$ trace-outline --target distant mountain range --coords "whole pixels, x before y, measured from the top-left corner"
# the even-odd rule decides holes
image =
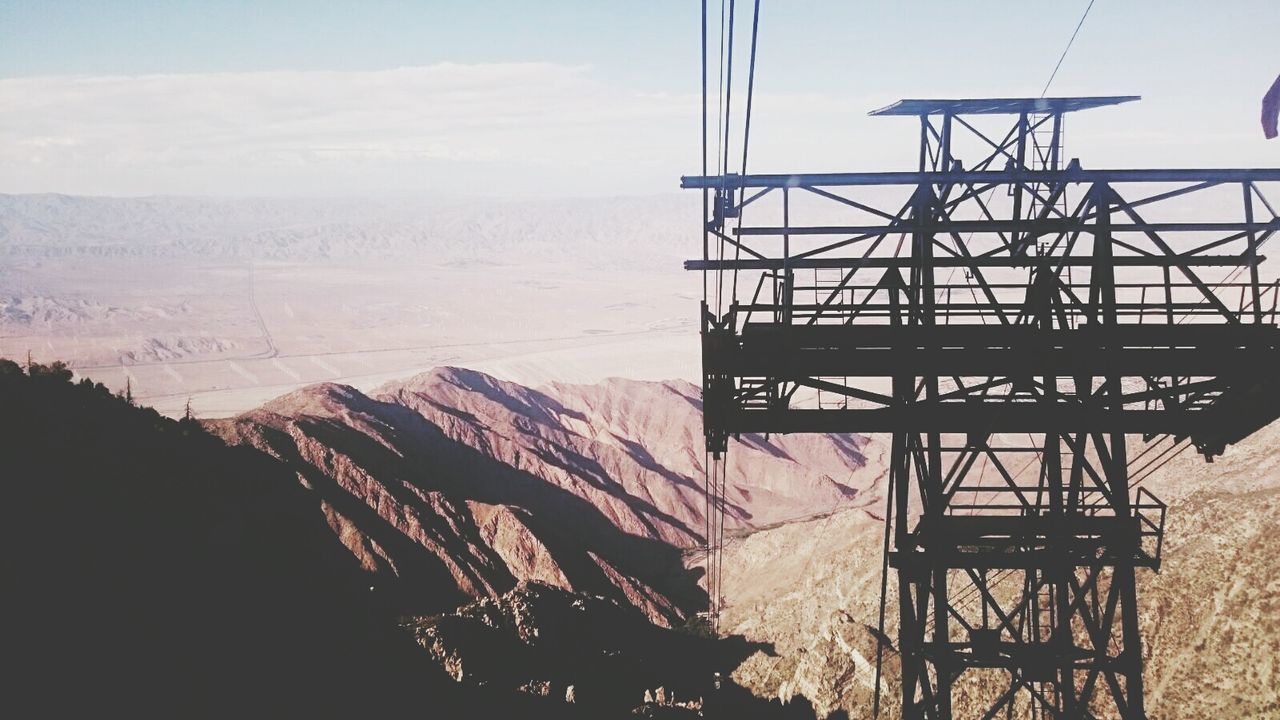
[[[267,260],[378,258],[428,255],[437,263],[509,263],[527,259],[570,262],[581,267],[662,266],[669,271],[701,242],[696,223],[698,198],[692,195],[568,200],[509,200],[311,199],[156,197],[122,198],[39,195],[0,195],[0,258],[27,259],[62,257],[249,258]]]

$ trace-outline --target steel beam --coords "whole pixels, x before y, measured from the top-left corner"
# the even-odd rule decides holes
[[[907,258],[877,257],[858,258],[842,257],[794,257],[787,260],[779,258],[686,261],[683,266],[688,270],[730,271],[739,270],[778,270],[788,267],[793,270],[812,269],[911,268],[914,262]],[[1019,257],[998,256],[976,257],[942,257],[932,258],[931,265],[938,268],[1026,268],[1093,267],[1098,263],[1094,258],[1081,256]],[[1119,256],[1110,261],[1118,267],[1246,267],[1266,261],[1267,256],[1203,255],[1184,254],[1169,256]]]
[[[720,176],[682,176],[681,187],[685,189],[728,189],[757,188],[911,185],[1010,184],[1086,184],[1210,182],[1280,182],[1280,168],[1238,168],[1234,169],[1131,169],[1097,170],[1070,169],[1055,171],[1012,170],[978,171],[818,173],[726,175]]]

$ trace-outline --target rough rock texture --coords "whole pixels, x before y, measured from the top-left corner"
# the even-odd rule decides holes
[[[523,583],[499,597],[481,599],[447,614],[413,619],[404,625],[429,658],[460,685],[489,692],[525,695],[547,702],[548,717],[658,717],[669,718],[722,717],[809,717],[777,702],[762,701],[727,681],[716,687],[709,669],[733,666],[753,652],[772,652],[768,647],[749,644],[739,638],[713,639],[696,634],[655,627],[631,608],[603,598],[570,592],[537,583]]]
[[[878,482],[885,466],[884,447],[861,436],[824,435],[747,435],[731,443],[728,457],[728,528],[754,529],[824,513],[836,507],[861,507],[879,503]],[[579,432],[605,444],[612,444],[641,461],[643,467],[680,476],[682,489],[689,479],[700,481],[703,473],[703,453],[701,388],[686,382],[649,383],[614,378],[597,385],[552,385],[546,389],[571,414],[578,417]],[[645,473],[634,473],[637,493],[655,485]],[[697,488],[696,515],[701,518],[702,487]]]
[[[1280,423],[1273,424],[1233,448],[1209,466],[1190,451],[1180,454],[1147,483],[1170,504],[1161,573],[1140,575],[1138,588],[1146,665],[1145,679],[1151,716],[1166,718],[1280,717],[1280,452]]]
[[[329,525],[391,603],[410,613],[441,612],[472,598],[499,596],[524,580],[606,596],[636,607],[655,623],[672,624],[698,603],[697,574],[682,571],[680,550],[700,543],[704,524],[700,408],[697,388],[686,383],[649,383],[616,380],[593,386],[553,386],[540,391],[458,368],[442,368],[365,395],[349,387],[326,383],[297,391],[233,419],[207,422],[208,429],[230,442],[250,445],[284,461],[319,498]],[[728,527],[745,530],[843,505],[860,505],[876,495],[851,480],[866,462],[862,440],[831,436],[800,436],[782,439],[746,438],[734,448]]]
[[[699,541],[705,512],[702,485],[704,464],[700,390],[686,381],[648,382],[614,379],[591,385],[554,384],[542,389],[527,388],[472,371],[444,367],[402,383],[385,386],[374,397],[412,408],[451,437],[583,498],[600,508],[613,524],[629,534],[656,538],[684,547]],[[860,503],[863,488],[852,484],[853,473],[868,463],[862,449],[865,439],[831,435],[752,436],[735,443],[730,452],[728,527],[757,527],[822,511],[838,503]]]
[[[1139,572],[1138,583],[1148,713],[1158,718],[1280,717],[1280,661],[1280,496],[1280,423],[1231,448],[1211,466],[1188,449],[1143,483],[1170,504],[1161,573]],[[803,697],[813,703],[819,717],[842,708],[853,718],[869,716],[873,689],[883,524],[870,512],[859,509],[763,531],[735,541],[725,551],[726,612],[723,629],[774,646],[777,656],[756,653],[734,670],[734,679],[763,697]],[[898,675],[896,655],[885,653],[884,708],[890,718],[897,711]],[[969,672],[957,688],[957,714],[982,689],[983,676]],[[886,628],[889,639],[897,638],[896,595],[891,574]]]

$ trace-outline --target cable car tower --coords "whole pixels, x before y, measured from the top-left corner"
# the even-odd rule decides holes
[[[723,458],[730,437],[745,433],[884,433],[892,436],[886,517],[886,561],[896,574],[897,638],[876,657],[898,655],[903,718],[952,718],[953,696],[964,697],[964,717],[1145,718],[1136,570],[1160,567],[1166,506],[1140,483],[1167,458],[1192,446],[1208,460],[1280,416],[1279,271],[1261,252],[1280,227],[1280,216],[1265,196],[1280,184],[1280,169],[1092,169],[1064,155],[1065,120],[1074,112],[1113,112],[1136,96],[903,100],[870,114],[915,121],[920,151],[914,169],[902,172],[745,174],[729,172],[728,151],[716,174],[683,177],[681,185],[704,193],[704,255],[685,266],[705,273],[702,325],[704,414],[711,508],[723,504]],[[715,519],[708,529],[709,588],[714,616],[720,600]]]

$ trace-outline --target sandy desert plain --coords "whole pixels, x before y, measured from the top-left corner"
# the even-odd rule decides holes
[[[699,277],[680,268],[683,255],[696,250],[696,221],[680,224],[685,214],[639,225],[633,217],[638,204],[658,210],[694,208],[680,199],[507,203],[414,208],[413,203],[336,203],[348,212],[336,221],[332,204],[300,202],[66,198],[62,196],[6,196],[0,209],[0,356],[67,361],[76,373],[122,391],[129,384],[136,399],[174,417],[188,404],[199,418],[233,415],[300,386],[330,380],[365,389],[433,367],[457,364],[530,385],[551,381],[592,382],[614,375],[638,379],[697,378]]]

